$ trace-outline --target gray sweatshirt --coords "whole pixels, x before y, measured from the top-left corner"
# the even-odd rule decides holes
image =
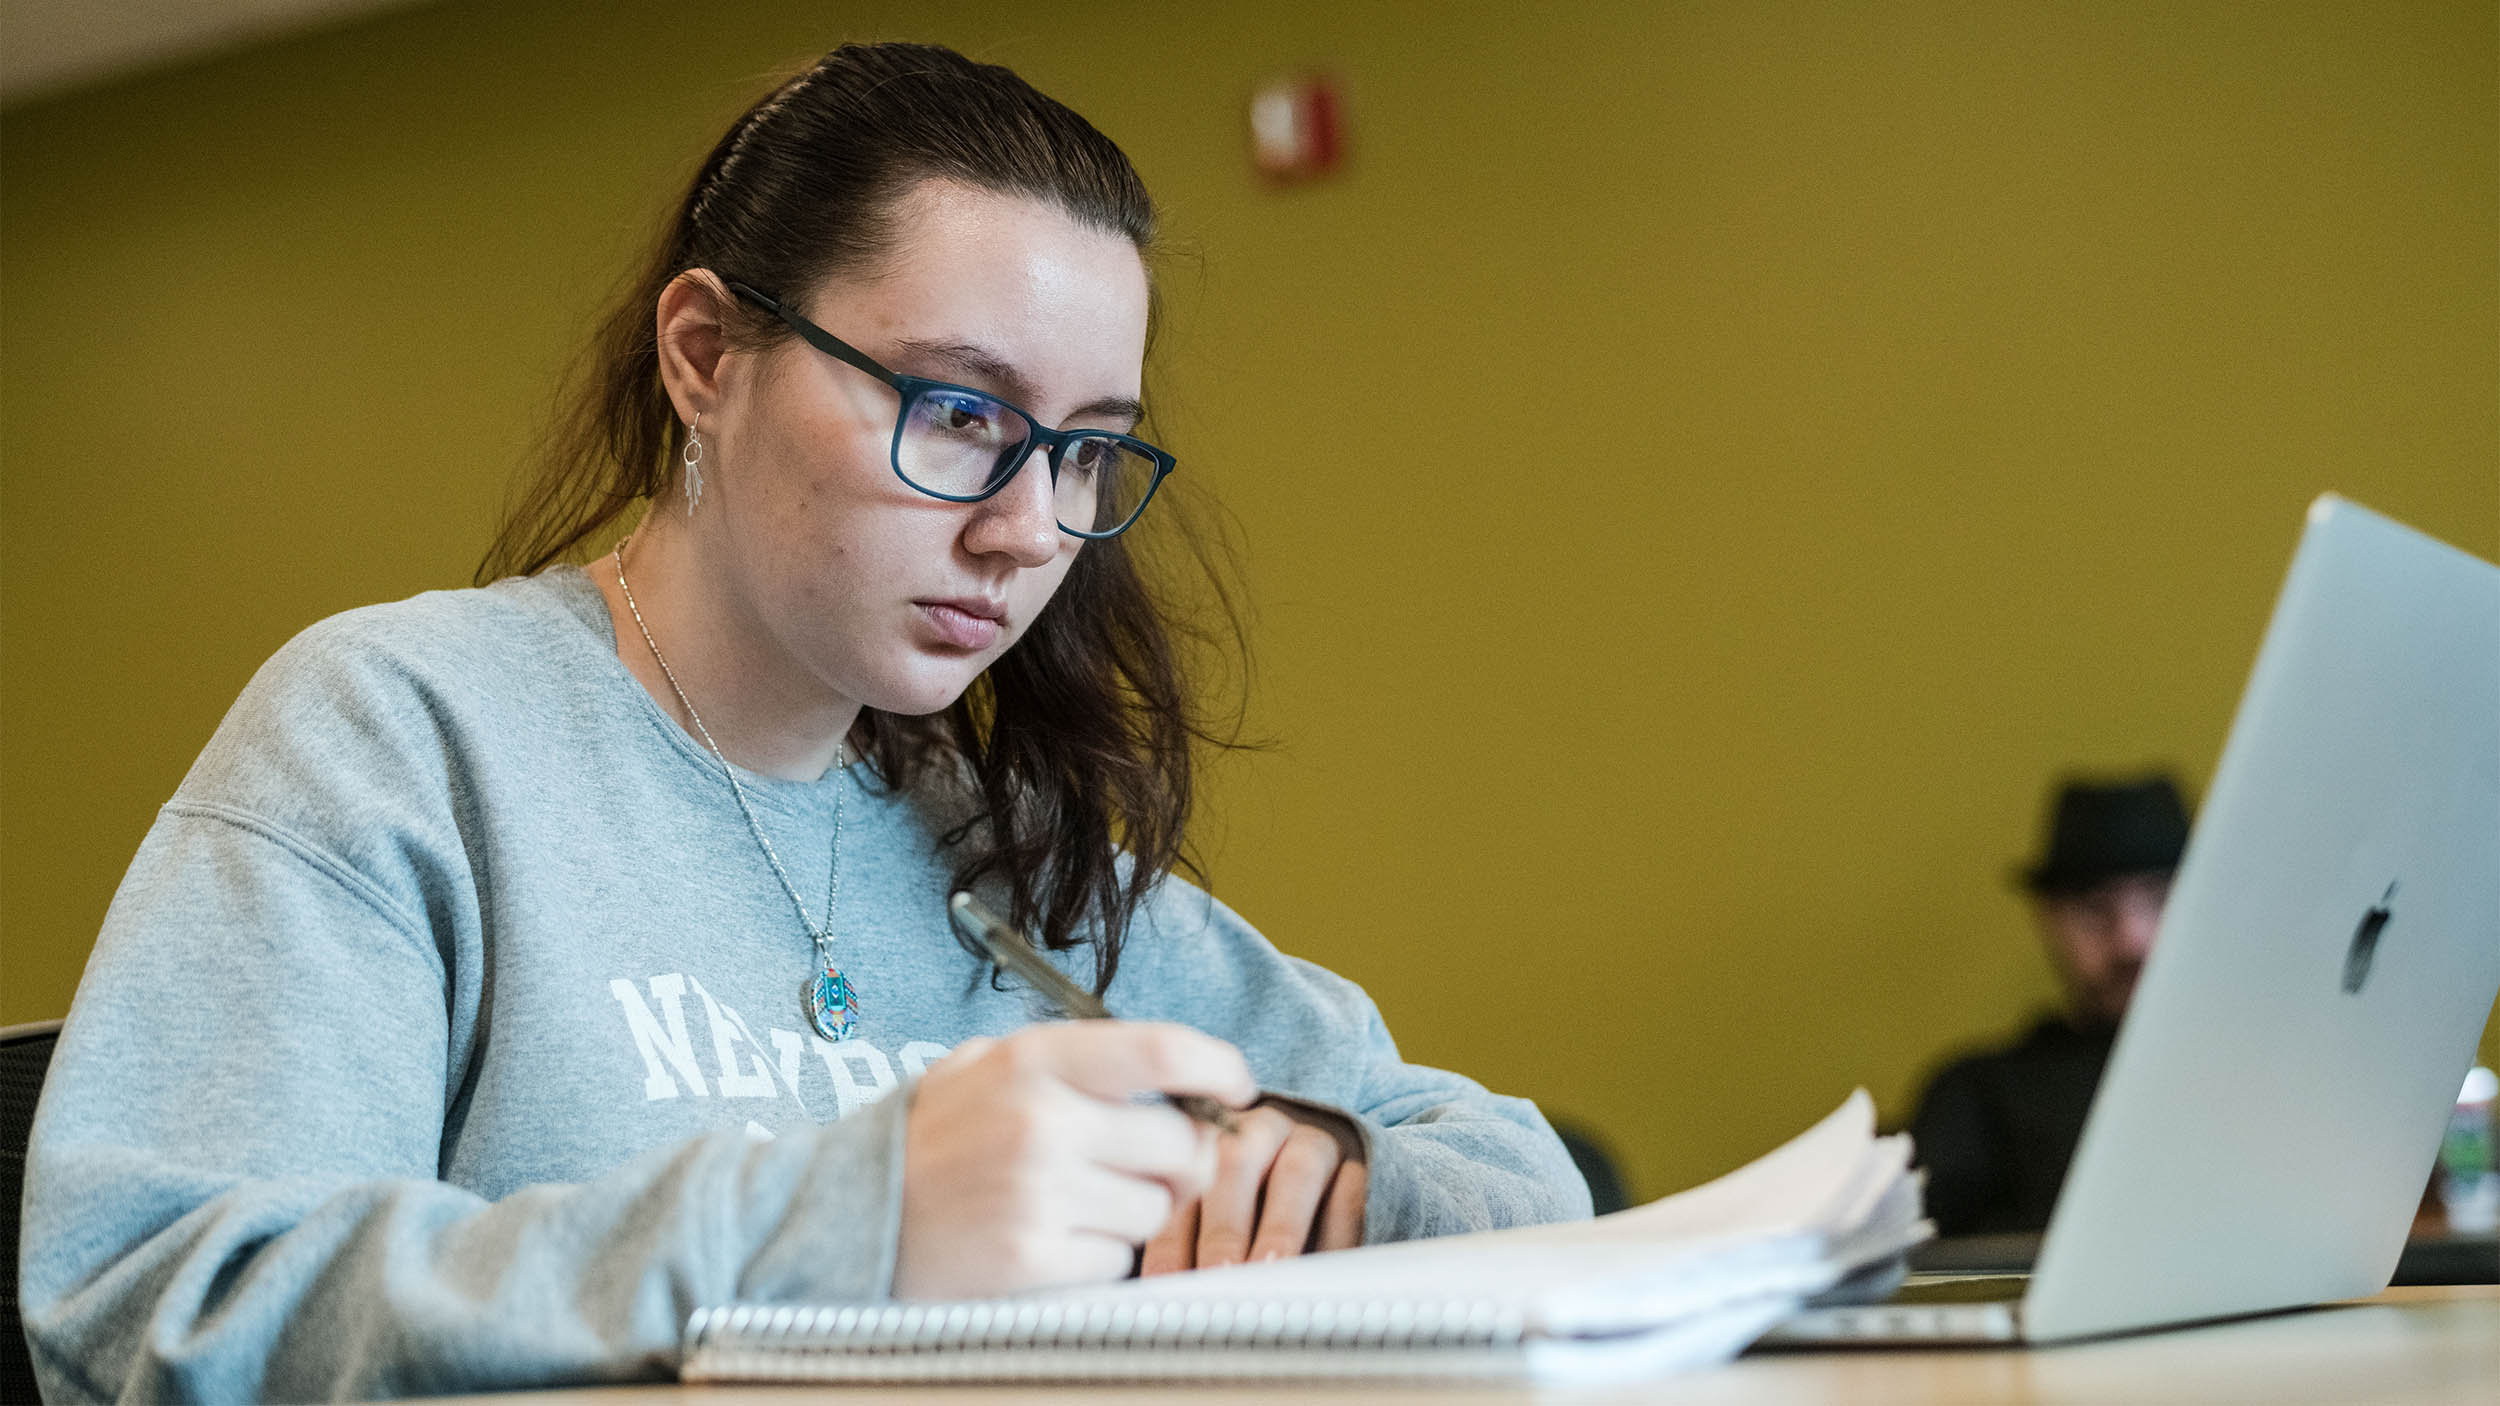
[[[578,568],[538,576],[353,611],[308,629],[260,670],[145,839],[108,915],[51,1065],[28,1159],[20,1292],[35,1365],[48,1399],[292,1400],[442,1392],[667,1375],[690,1310],[725,1300],[873,1300],[891,1293],[911,1081],[955,1044],[1037,1019],[1028,994],[995,988],[948,930],[949,800],[839,770],[806,784],[741,772],[762,825],[819,922],[840,836],[835,951],[863,1006],[855,1038],[827,1043],[802,1013],[813,948],[709,755],[674,725],[619,662],[603,597]],[[1586,1215],[1587,1192],[1535,1108],[1455,1075],[1404,1063],[1361,990],[1274,947],[1204,891],[1170,879],[1139,915],[1107,1002],[1124,1017],[1184,1021],[1239,1045],[1261,1084],[1356,1114],[1368,1155],[1370,1242]]]

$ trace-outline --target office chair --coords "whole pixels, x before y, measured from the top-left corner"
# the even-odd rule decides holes
[[[39,1401],[20,1311],[18,1271],[21,1203],[26,1153],[35,1110],[61,1022],[56,1020],[0,1027],[0,1224],[6,1232],[0,1240],[0,1326],[0,1401]]]

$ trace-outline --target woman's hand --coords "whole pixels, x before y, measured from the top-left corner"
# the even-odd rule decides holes
[[[1184,1202],[1146,1245],[1141,1272],[1151,1274],[1300,1255],[1305,1249],[1349,1249],[1361,1243],[1367,1188],[1366,1165],[1344,1157],[1335,1134],[1264,1105],[1239,1114],[1237,1130],[1219,1138],[1215,1175],[1200,1200]]]
[[[1032,1026],[1000,1039],[970,1039],[926,1071],[914,1093],[905,1133],[904,1187],[894,1289],[898,1297],[978,1297],[1058,1284],[1116,1280],[1131,1271],[1136,1248],[1172,1219],[1173,1209],[1205,1192],[1218,1172],[1215,1131],[1166,1105],[1130,1102],[1138,1092],[1202,1094],[1237,1107],[1257,1096],[1255,1082],[1237,1049],[1182,1025],[1087,1021]]]

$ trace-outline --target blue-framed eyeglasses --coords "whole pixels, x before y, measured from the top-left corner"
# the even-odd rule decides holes
[[[1063,531],[1086,540],[1114,537],[1132,525],[1176,462],[1173,456],[1132,436],[1099,429],[1057,430],[1042,424],[1030,413],[989,393],[961,385],[895,373],[802,316],[775,297],[735,280],[725,280],[731,292],[771,313],[815,348],[892,386],[901,398],[890,457],[898,478],[918,492],[950,502],[978,502],[999,493],[1036,449],[1043,450],[1052,480],[1055,519]]]

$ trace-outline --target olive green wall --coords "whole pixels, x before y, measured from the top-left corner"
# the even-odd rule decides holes
[[[1456,1067],[1611,1129],[1643,1190],[1697,1179],[1773,1142],[1864,1081],[1896,1116],[1938,1051],[2006,1028],[2050,992],[2005,872],[2032,844],[2042,786],[2059,768],[2169,761],[2207,777],[2307,499],[2335,487],[2487,556],[2500,548],[2500,25],[2486,3],[1606,5],[606,5],[504,0],[435,6],[6,112],[0,173],[0,741],[0,1022],[61,1013],[116,879],[149,821],[252,668],[291,633],[329,611],[466,580],[558,367],[660,204],[770,71],[845,37],[929,36],[1017,66],[1129,147],[1170,211],[1162,430],[1240,519],[1259,616],[1254,722],[1281,746],[1220,770],[1203,831],[1217,889],[1282,943],[1362,980],[1414,1058]],[[1256,79],[1315,60],[1343,74],[1355,128],[1352,168],[1335,184],[1278,194],[1247,176],[1241,107]]]

